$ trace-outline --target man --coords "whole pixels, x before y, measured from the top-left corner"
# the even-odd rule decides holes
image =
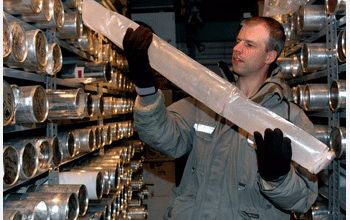
[[[201,219],[217,219],[221,220],[230,219],[290,219],[290,211],[306,212],[317,198],[317,182],[300,174],[295,167],[291,165],[291,144],[289,138],[284,138],[281,129],[266,129],[264,137],[258,132],[254,132],[255,144],[253,136],[226,119],[220,116],[200,102],[192,98],[185,98],[165,108],[163,95],[157,88],[149,62],[147,52],[149,46],[152,40],[152,33],[147,29],[140,27],[134,31],[128,28],[123,41],[124,51],[130,65],[130,77],[136,85],[138,94],[135,105],[134,119],[140,138],[154,149],[176,158],[188,154],[188,159],[180,185],[173,190],[174,194],[171,203],[164,216],[165,219]],[[237,37],[237,43],[233,50],[232,62],[234,71],[238,76],[236,86],[248,97],[253,101],[271,110],[310,133],[313,133],[313,125],[301,109],[286,98],[286,85],[281,82],[278,69],[271,72],[269,70],[283,49],[285,38],[283,28],[279,23],[271,18],[257,17],[245,21]]]

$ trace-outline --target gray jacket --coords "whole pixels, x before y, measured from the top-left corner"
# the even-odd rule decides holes
[[[251,135],[224,118],[217,114],[200,102],[192,98],[185,98],[165,108],[162,93],[154,104],[144,107],[140,106],[136,100],[134,120],[140,138],[151,147],[172,157],[177,158],[188,154],[188,159],[180,185],[172,190],[174,194],[171,203],[164,216],[165,219],[191,220],[216,219],[220,220],[231,219],[259,219],[268,220],[290,219],[290,211],[305,213],[316,200],[318,191],[316,177],[307,172],[299,173],[297,167],[291,166],[291,170],[280,184],[266,183],[259,175],[257,171],[257,162],[255,146]],[[286,99],[292,99],[289,92],[287,96],[287,86],[281,82],[280,78],[275,75],[267,80],[265,84],[251,99],[276,113],[282,117],[289,120],[309,133],[313,133],[313,125],[302,110],[297,106]]]

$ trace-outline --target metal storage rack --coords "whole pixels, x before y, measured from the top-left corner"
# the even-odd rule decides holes
[[[103,83],[87,84],[77,83],[71,80],[62,79],[55,76],[42,75],[35,73],[7,67],[3,67],[3,77],[12,81],[19,81],[33,85],[41,85],[46,89],[51,89],[55,90],[59,87],[66,88],[81,88],[85,91],[91,92],[95,94],[103,94],[120,98],[135,98],[137,94],[133,91],[127,90],[121,90],[112,83]],[[81,124],[78,127],[82,128],[93,125],[103,125],[109,122],[124,122],[128,120],[132,120],[132,114],[128,113],[108,116],[103,115],[80,119],[68,120],[63,120],[62,122],[47,120],[42,123],[11,124],[3,127],[3,133],[12,136],[19,133],[19,137],[24,132],[31,132],[37,129],[46,130],[45,133],[47,137],[57,136],[62,126]],[[83,159],[88,159],[104,155],[105,151],[111,148],[121,146],[126,141],[125,138],[132,138],[129,140],[136,140],[131,136],[126,136],[123,141],[121,138],[110,146],[104,146],[87,153],[80,153],[70,160],[64,161],[57,166],[50,164],[50,167],[45,171],[37,172],[34,177],[27,180],[19,180],[14,184],[3,189],[4,196],[14,192],[19,193],[24,192],[26,187],[33,184],[40,185],[46,182],[49,184],[58,184],[58,178],[60,170],[69,170],[73,164],[77,163]],[[63,64],[72,64],[80,62],[95,62],[99,60],[90,54],[75,47],[64,40],[57,38],[55,29],[46,29],[45,33],[48,43],[57,43],[69,56],[63,58]],[[4,11],[4,14],[9,22],[19,22],[25,30],[30,30],[39,29],[33,24],[29,24],[18,18]],[[144,209],[131,208],[130,213],[126,213],[126,205],[123,212],[119,212],[120,216],[113,217],[120,219],[136,210],[136,213],[147,216],[147,207]],[[103,0],[99,2],[111,10],[117,10],[109,0]],[[147,189],[143,187],[140,193],[140,198],[147,198]],[[141,151],[136,159],[143,160],[142,153],[142,142],[141,144]],[[64,4],[65,13],[73,11]],[[107,42],[108,40],[101,36],[103,41]],[[119,48],[115,47],[114,49],[121,52]],[[128,165],[130,167],[130,157]]]
[[[324,28],[310,36],[302,39],[298,39],[296,43],[289,47],[286,47],[284,51],[284,57],[288,57],[299,52],[302,47],[303,43],[310,43],[325,38],[328,53],[327,58],[327,69],[319,71],[293,78],[286,79],[286,81],[290,86],[315,81],[321,81],[325,83],[330,87],[333,80],[341,78],[345,78],[346,63],[338,62],[336,53],[337,35],[338,32],[346,28],[346,15],[331,14],[327,13],[326,16],[326,22]],[[341,187],[340,179],[341,175],[345,176],[345,170],[346,162],[344,157],[334,159],[332,163],[326,168],[329,173],[328,185],[322,186],[319,190],[319,197],[328,200],[328,209],[329,213],[326,218],[336,220],[341,219],[345,219],[346,209],[346,203],[345,190],[344,186]],[[327,118],[329,131],[335,127],[339,127],[346,120],[346,111],[333,111],[329,108],[328,110],[314,113],[312,112],[306,112],[308,116]],[[326,2],[316,0],[312,0],[307,3],[307,5],[316,4],[326,4]],[[341,0],[336,2],[340,4]]]

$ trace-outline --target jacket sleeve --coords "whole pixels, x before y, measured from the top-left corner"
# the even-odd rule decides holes
[[[177,158],[182,156],[189,152],[192,148],[194,119],[195,111],[194,100],[190,99],[184,99],[174,103],[167,109],[164,104],[164,96],[159,89],[160,95],[153,105],[144,106],[140,105],[138,98],[136,98],[135,105],[134,120],[137,131],[141,140],[143,141],[151,147],[163,153],[172,157]]]
[[[306,213],[310,208],[317,198],[318,192],[317,175],[312,174],[302,167],[296,163],[292,161],[291,169],[284,180],[281,184],[275,187],[271,186],[260,177],[259,182],[260,189],[263,194],[268,197],[271,202],[277,207],[284,210],[293,211],[302,213]],[[291,121],[304,130],[312,135],[315,135],[313,125],[307,117],[304,112],[300,110],[301,111],[295,111]]]

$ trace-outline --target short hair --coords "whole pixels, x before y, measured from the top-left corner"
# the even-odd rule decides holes
[[[283,26],[277,21],[275,19],[268,17],[252,17],[247,19],[247,20],[243,22],[243,25],[252,25],[265,24],[265,27],[268,29],[269,33],[269,38],[267,43],[266,44],[266,51],[268,52],[274,50],[277,52],[276,60],[278,58],[282,51],[283,50],[286,38]]]

